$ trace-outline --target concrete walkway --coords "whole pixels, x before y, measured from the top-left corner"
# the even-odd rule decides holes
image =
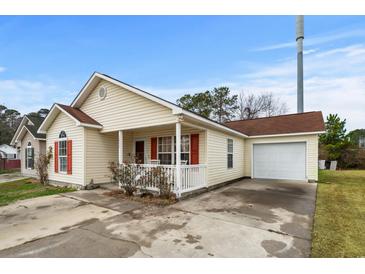
[[[307,257],[310,253],[312,220],[314,212],[316,184],[293,182],[244,180],[239,182],[178,203],[164,208],[144,205],[104,195],[105,190],[80,191],[28,200],[4,207],[0,209],[0,257]]]
[[[5,183],[14,181],[23,179],[28,178],[23,176],[18,172],[14,172],[16,173],[12,173],[0,174],[0,183]]]

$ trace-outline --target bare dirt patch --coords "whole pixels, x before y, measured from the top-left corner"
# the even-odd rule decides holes
[[[162,206],[160,207],[171,205],[177,202],[177,199],[174,197],[167,198],[163,198],[157,197],[152,194],[146,193],[141,195],[137,195],[129,196],[124,193],[123,190],[111,190],[113,191],[104,192],[103,195],[107,195],[106,196],[118,198],[126,200],[130,200],[143,203],[144,204],[158,206]]]

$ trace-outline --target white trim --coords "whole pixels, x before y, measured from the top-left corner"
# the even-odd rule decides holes
[[[166,107],[172,110],[172,114],[177,115],[182,114],[205,123],[230,133],[237,135],[241,137],[249,137],[242,133],[223,125],[221,125],[206,118],[200,116],[189,111],[183,110],[182,108],[175,105],[169,102],[152,95],[148,93],[131,86],[123,83],[112,78],[108,76],[95,72],[87,82],[76,98],[71,105],[73,107],[80,107],[84,101],[82,98],[92,84],[95,79],[98,78],[109,82],[134,93]]]
[[[226,138],[227,143],[226,144],[226,153],[227,151],[226,155],[227,159],[226,157],[226,169],[229,170],[233,169],[234,167],[234,139],[230,138]],[[232,155],[232,167],[228,167],[228,155]],[[230,139],[232,142],[232,152],[229,152],[228,149],[228,143]]]
[[[135,147],[136,149],[136,142],[139,141],[143,141],[144,143],[144,164],[147,164],[148,163],[147,154],[148,153],[146,143],[147,145],[147,139],[146,137],[143,137],[139,138],[134,138],[133,141],[133,151],[132,149],[134,157],[136,156],[136,152]]]
[[[58,104],[54,104],[49,112],[47,116],[43,121],[39,127],[38,131],[37,132],[42,134],[46,134],[47,130],[43,130],[43,128],[47,121],[48,121],[55,110],[56,109],[60,111],[65,114],[74,121],[76,126],[88,127],[93,128],[101,129],[104,128],[100,125],[96,125],[87,123],[83,123],[78,120],[73,116],[70,114],[60,106]],[[54,120],[56,117],[53,118],[53,119]]]
[[[124,150],[124,135],[122,130],[119,130],[118,133],[118,162],[119,164],[123,164],[124,159],[123,158],[124,154],[123,156]]]
[[[84,123],[79,122],[78,121],[77,126],[87,127],[92,128],[101,129],[104,127],[100,125],[99,125]]]
[[[33,153],[32,157],[30,157],[33,161],[33,168],[29,167],[28,163],[29,153],[28,149],[31,149],[32,152],[33,145],[32,147],[32,142],[28,141],[28,143],[25,149],[28,151],[26,151],[26,155],[27,157],[25,159],[26,165],[26,169],[29,170],[34,170],[34,164],[35,158],[34,154],[34,150],[33,148]],[[30,142],[30,146],[29,144]]]
[[[325,131],[318,131],[314,132],[310,132],[296,133],[278,134],[264,135],[260,135],[248,136],[249,139],[256,138],[262,138],[279,137],[293,136],[310,135],[315,135],[325,133]]]
[[[114,132],[120,130],[126,131],[127,130],[132,130],[145,128],[147,129],[149,128],[162,126],[169,125],[175,125],[175,122],[164,122],[166,123],[154,124],[147,126],[135,126],[119,128],[116,129],[106,130],[101,129],[100,133],[105,133]]]
[[[254,152],[253,148],[256,143],[256,145],[265,144],[276,144],[295,143],[305,143],[305,181],[308,181],[308,170],[307,170],[309,165],[308,158],[308,141],[304,140],[303,141],[293,140],[284,140],[282,141],[263,141],[255,142],[251,143],[251,178],[254,179],[254,170],[253,172],[254,166]],[[296,180],[282,178],[282,180],[291,180],[295,181]],[[302,180],[297,180],[300,181],[304,181]]]
[[[27,125],[23,125],[21,128],[20,132],[19,132],[18,136],[22,133],[23,129],[24,129],[29,132],[29,133],[32,137],[33,139],[37,140],[46,141],[46,139],[44,138],[39,138],[35,137],[32,133],[26,126]],[[17,137],[16,142],[17,142],[19,141]]]
[[[57,139],[58,147],[58,173],[67,175],[68,165],[68,147],[67,140],[68,142],[67,133],[66,135],[66,137],[60,138]],[[60,154],[60,142],[62,142],[65,141],[66,143],[66,148],[65,146],[66,151],[66,155],[61,157],[66,158],[66,171],[61,171],[61,167]],[[64,131],[66,133],[63,129],[60,132]]]
[[[85,85],[71,105],[73,107],[77,106],[79,107],[81,106],[79,101],[83,95],[88,89],[91,84],[94,80],[94,79],[98,77],[99,78],[112,83],[122,88],[135,93],[136,94],[151,100],[164,106],[173,109],[171,110],[176,110],[181,109],[181,108],[159,98],[145,92],[131,86],[125,84],[109,77],[105,75],[95,72],[88,81],[86,85]]]
[[[173,114],[177,115],[181,115],[182,114],[197,120],[210,125],[214,127],[218,128],[224,131],[234,134],[238,136],[247,138],[248,137],[247,135],[232,129],[228,127],[217,123],[206,118],[200,116],[189,111],[184,110],[180,108],[181,110],[181,112],[173,111]]]
[[[22,120],[19,125],[10,143],[10,145],[14,146],[16,142],[17,143],[18,140],[17,140],[19,133],[20,135],[21,129],[27,124],[23,123],[26,121],[24,120],[28,120],[33,126],[34,124],[25,114],[24,117],[23,116]]]

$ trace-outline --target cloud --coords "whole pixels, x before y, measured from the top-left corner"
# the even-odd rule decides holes
[[[354,44],[329,50],[320,50],[317,48],[308,53],[304,57],[304,111],[315,111],[319,110],[323,111],[324,118],[331,113],[337,113],[343,118],[347,118],[347,129],[352,130],[358,128],[365,128],[365,124],[364,120],[365,114],[365,44]],[[236,75],[224,82],[214,79],[204,86],[199,84],[195,87],[180,87],[168,89],[148,87],[144,89],[173,102],[183,94],[199,92],[218,86],[224,85],[229,86],[234,93],[246,92],[257,93],[272,92],[275,96],[288,105],[290,114],[296,112],[296,102],[297,98],[296,93],[297,88],[296,75],[296,57],[279,60],[275,62],[267,64],[256,63],[251,65],[247,73]]]
[[[6,79],[4,80],[0,80],[0,104],[2,104],[9,108],[15,109],[19,111],[23,114],[38,110],[41,108],[50,108],[53,102],[62,102],[66,103],[70,102],[73,97],[73,93],[63,90],[57,86],[53,84],[39,81],[33,81],[17,79]]]
[[[5,67],[1,67],[0,65],[0,72],[2,72],[6,70],[6,68]]]
[[[308,38],[305,38],[304,41],[305,46],[314,46],[323,44],[335,41],[340,40],[357,37],[361,37],[365,36],[365,29],[361,28],[362,29],[355,29],[351,30],[339,31],[319,35]],[[257,49],[253,49],[253,51],[265,51],[276,50],[280,49],[293,48],[297,45],[293,38],[293,41],[275,44],[256,48]]]
[[[365,128],[364,118],[365,112],[365,44],[355,44],[324,51],[318,51],[312,54],[308,54],[304,59],[304,107],[306,111],[315,110],[322,110],[326,116],[330,113],[337,113],[342,117],[347,119],[347,125],[348,129]],[[268,65],[263,65],[247,74],[240,76],[240,81],[236,81],[235,89],[239,90],[259,92],[264,92],[268,91],[272,92],[288,104],[291,112],[296,112],[296,60],[294,58],[290,60],[280,61],[276,63]]]

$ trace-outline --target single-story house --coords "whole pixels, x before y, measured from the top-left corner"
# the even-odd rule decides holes
[[[43,118],[39,117],[35,117],[24,115],[11,141],[11,145],[15,146],[18,151],[19,157],[21,160],[21,173],[25,176],[36,177],[37,173],[35,168],[35,164],[39,156],[46,153],[46,135],[37,132],[40,125],[43,121]]]
[[[139,169],[159,166],[171,175],[177,195],[196,189],[215,185],[245,177],[287,179],[295,180],[316,181],[318,177],[318,134],[324,131],[322,112],[313,112],[281,116],[274,118],[266,118],[221,124],[186,110],[172,103],[101,73],[94,73],[70,105],[54,104],[38,130],[38,134],[46,134],[46,149],[52,148],[53,154],[49,169],[49,180],[58,183],[67,183],[83,187],[92,182],[99,184],[111,182],[111,173],[108,167],[110,163],[139,162]]]
[[[1,144],[0,147],[0,158],[7,159],[17,159],[18,157],[17,153],[17,149],[14,147],[7,144]]]

